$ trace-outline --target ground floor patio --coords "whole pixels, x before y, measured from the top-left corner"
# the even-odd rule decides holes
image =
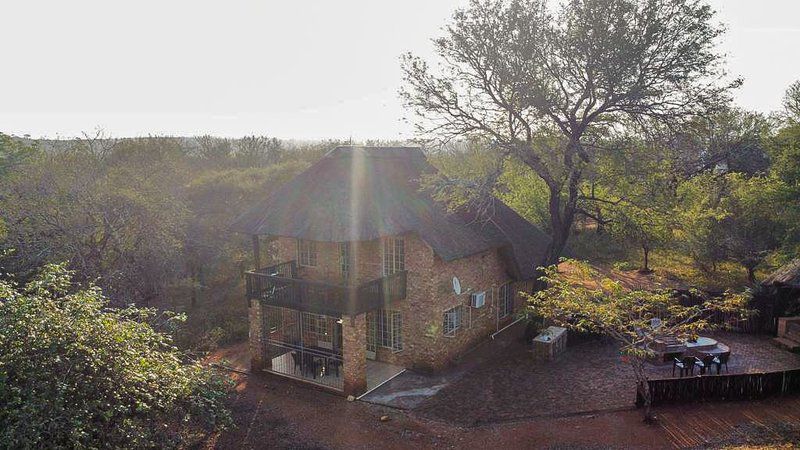
[[[529,348],[521,342],[522,327],[516,326],[490,340],[462,358],[452,369],[433,375],[407,371],[393,378],[401,369],[372,361],[367,362],[368,392],[362,399],[368,402],[408,411],[418,416],[462,426],[472,426],[542,417],[557,417],[632,409],[635,401],[635,383],[632,369],[622,360],[616,344],[605,340],[591,340],[569,346],[564,354],[551,361],[535,361]],[[800,356],[774,346],[770,337],[724,332],[710,334],[731,348],[727,373],[749,373],[800,368]],[[672,376],[672,365],[649,365],[648,373],[651,378],[664,378]],[[245,344],[221,355],[231,360],[246,361],[247,348]],[[723,402],[718,408],[726,408]]]
[[[315,372],[302,371],[300,366],[295,364],[290,353],[285,353],[272,359],[271,367],[268,371],[277,375],[281,375],[322,386],[340,390],[343,385],[343,373],[340,368],[334,366],[331,368],[323,368]],[[405,369],[399,366],[377,361],[366,360],[366,371],[367,393],[404,371]]]
[[[308,372],[303,372],[299,365],[295,365],[291,355],[287,352],[272,359],[271,366],[275,371],[277,376],[284,376],[310,382],[324,387],[337,388],[342,386],[342,373],[332,370],[318,371],[316,377]],[[226,347],[215,352],[212,362],[237,371],[246,373],[250,373],[250,359],[247,342]],[[372,390],[396,376],[404,371],[402,367],[378,361],[366,360],[366,371],[367,391]]]
[[[426,417],[463,425],[478,425],[536,417],[551,417],[632,408],[635,400],[635,380],[632,370],[622,359],[616,343],[605,340],[592,340],[569,346],[566,352],[553,361],[535,361],[529,348],[518,339],[522,329],[516,329],[503,339],[492,341],[466,356],[459,367],[442,374],[428,375],[407,372],[365,396],[366,400],[411,410]],[[800,356],[773,346],[770,337],[723,332],[709,334],[732,349],[727,373],[749,373],[800,368]],[[647,366],[650,378],[664,378],[672,376],[672,364]]]

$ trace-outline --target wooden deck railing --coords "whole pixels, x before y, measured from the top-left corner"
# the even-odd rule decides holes
[[[270,305],[330,315],[351,315],[385,307],[391,302],[405,298],[406,294],[406,272],[400,272],[370,281],[358,286],[347,286],[296,278],[297,274],[295,261],[291,261],[259,270],[246,272],[246,292],[248,301],[258,300]]]
[[[756,400],[776,396],[800,393],[800,369],[758,373],[731,374],[648,380],[652,404],[656,406],[664,404],[717,400]],[[643,401],[641,397],[637,392],[636,405],[642,405]]]

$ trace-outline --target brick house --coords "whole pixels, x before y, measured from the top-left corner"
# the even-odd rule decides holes
[[[518,292],[529,290],[550,238],[496,199],[490,213],[477,218],[468,212],[451,212],[418,188],[421,176],[435,172],[419,148],[338,147],[268,197],[264,202],[237,219],[232,229],[252,236],[256,269],[246,273],[246,289],[249,306],[251,367],[306,381],[347,394],[359,394],[374,386],[393,367],[435,372],[447,366],[453,359],[512,322],[523,303]]]

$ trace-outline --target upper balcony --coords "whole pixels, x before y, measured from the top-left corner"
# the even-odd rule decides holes
[[[297,278],[298,271],[296,261],[289,261],[262,269],[246,272],[246,292],[248,300],[253,299],[260,300],[266,304],[333,316],[346,315],[355,315],[376,309],[387,308],[391,302],[406,298],[406,272],[404,271],[372,280],[356,286],[341,285]]]

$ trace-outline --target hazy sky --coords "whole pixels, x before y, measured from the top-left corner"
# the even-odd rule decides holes
[[[115,136],[212,134],[232,137],[251,134],[303,139],[328,138],[406,138],[412,135],[396,93],[401,81],[398,58],[405,50],[430,57],[430,38],[436,36],[454,8],[465,0],[414,0],[392,1],[360,0],[242,0],[212,1],[2,0],[0,12],[0,132],[37,137],[70,137],[100,127]],[[765,112],[777,109],[784,89],[800,75],[800,0],[712,0],[721,20],[730,26],[722,48],[729,56],[730,73],[746,78],[736,98],[740,106]]]

